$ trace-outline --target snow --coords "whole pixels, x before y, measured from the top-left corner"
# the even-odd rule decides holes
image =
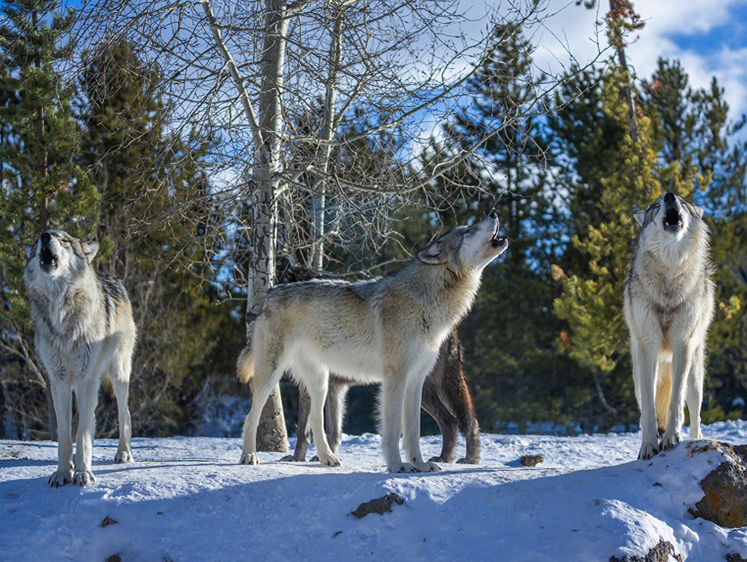
[[[340,453],[342,468],[332,468],[310,463],[280,462],[281,453],[260,453],[260,466],[239,466],[241,440],[234,438],[184,437],[133,440],[134,464],[112,465],[116,440],[97,440],[94,445],[95,485],[82,489],[71,485],[52,490],[46,480],[56,467],[56,443],[0,440],[0,560],[105,560],[116,553],[122,560],[313,560],[390,559],[543,561],[608,560],[612,556],[643,556],[661,540],[669,541],[685,560],[725,560],[727,553],[747,557],[747,529],[726,529],[690,515],[688,511],[703,495],[698,483],[726,457],[715,447],[698,447],[703,442],[687,442],[648,461],[634,461],[640,445],[639,432],[574,437],[483,435],[480,465],[443,464],[441,473],[406,475],[384,473],[378,435],[345,436]],[[747,421],[720,422],[704,428],[705,438],[747,444]],[[373,513],[359,520],[349,515],[362,503],[384,496],[394,491],[407,501],[383,515]],[[422,437],[424,456],[440,452],[440,436]],[[530,469],[519,464],[520,455],[543,455],[544,462]],[[465,455],[462,440],[456,454]],[[101,526],[107,517],[117,523]]]

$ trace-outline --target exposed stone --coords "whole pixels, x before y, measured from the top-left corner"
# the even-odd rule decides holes
[[[683,557],[675,552],[674,546],[669,542],[662,539],[659,543],[649,550],[647,554],[643,556],[626,556],[619,558],[614,556],[610,557],[610,562],[669,562],[670,556],[679,562],[683,562]]]
[[[349,514],[360,519],[372,513],[377,513],[381,515],[391,512],[393,504],[403,505],[405,501],[402,497],[395,493],[388,493],[386,496],[363,503],[354,511]]]
[[[543,462],[544,458],[540,455],[525,455],[520,457],[520,462],[523,466],[528,467],[533,467]]]
[[[695,504],[695,509],[690,510],[691,515],[711,521],[722,527],[734,528],[747,526],[747,445],[734,446],[724,443],[717,443],[720,449],[726,454],[732,457],[734,462],[723,462],[699,483],[705,494],[704,498]]]
[[[106,527],[110,525],[117,524],[118,524],[118,521],[114,520],[107,516],[106,516],[104,520],[102,521],[101,526],[102,527]]]

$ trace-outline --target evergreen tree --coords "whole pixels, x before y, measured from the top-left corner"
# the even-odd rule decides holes
[[[70,108],[75,85],[63,78],[58,66],[70,57],[73,45],[69,38],[75,15],[73,9],[59,10],[55,0],[16,0],[2,3],[3,24],[0,28],[0,122],[2,126],[0,140],[0,233],[0,313],[2,317],[2,354],[18,357],[21,374],[9,375],[5,381],[24,396],[13,395],[12,401],[21,400],[27,405],[24,411],[15,413],[17,433],[26,436],[27,423],[39,431],[46,423],[45,402],[39,390],[44,384],[39,366],[34,362],[31,342],[31,329],[21,275],[26,262],[24,247],[35,239],[41,231],[53,226],[62,228],[79,237],[94,236],[97,217],[98,196],[86,170],[76,162],[80,141],[80,129]],[[35,388],[27,386],[30,380]]]
[[[594,158],[597,151],[605,158],[598,163],[576,162],[579,167],[588,166],[589,198],[594,202],[595,212],[589,212],[589,206],[579,208],[585,214],[571,222],[579,227],[571,242],[571,251],[577,255],[567,264],[575,269],[567,272],[557,264],[553,268],[554,277],[563,284],[563,294],[555,300],[555,310],[559,318],[568,321],[569,334],[562,339],[570,353],[592,376],[587,386],[598,400],[597,406],[589,404],[591,411],[602,414],[593,421],[605,429],[620,421],[634,421],[635,405],[629,359],[627,330],[622,312],[622,294],[636,230],[632,215],[634,207],[646,208],[661,192],[660,178],[671,180],[673,191],[686,195],[688,181],[679,176],[676,163],[663,167],[659,166],[657,153],[652,143],[651,120],[630,105],[635,94],[627,69],[617,58],[603,75],[599,103],[589,107],[596,113],[601,106],[604,117],[597,125],[591,138],[600,138],[604,129],[617,133],[610,140],[618,141],[616,145],[605,144],[598,149],[590,145],[582,145],[583,156]],[[611,11],[608,18],[610,44],[619,53],[622,48],[624,35],[638,24],[633,12]],[[591,217],[598,219],[582,227],[583,222]],[[559,132],[573,131],[573,126],[565,126]],[[578,209],[571,207],[570,214],[576,213]]]
[[[494,51],[469,81],[467,91],[474,101],[445,130],[447,139],[441,144],[434,143],[425,159],[426,169],[435,171],[443,160],[457,156],[459,150],[476,154],[436,182],[429,196],[439,208],[439,218],[445,229],[456,224],[480,219],[494,206],[501,218],[501,230],[508,235],[511,244],[501,262],[485,270],[482,285],[472,312],[460,328],[465,350],[466,371],[473,391],[480,424],[488,432],[501,422],[519,422],[519,431],[525,431],[528,422],[561,421],[568,418],[572,405],[572,389],[563,389],[569,361],[558,357],[554,344],[558,323],[552,312],[552,301],[557,288],[547,273],[556,249],[551,234],[555,223],[555,201],[546,179],[545,157],[547,144],[541,116],[543,109],[537,102],[538,77],[531,74],[531,47],[518,26],[509,25],[499,29]]]
[[[221,380],[220,374],[233,371],[232,364],[210,365],[219,331],[229,329],[230,313],[223,307],[211,306],[207,247],[212,246],[211,200],[208,183],[200,160],[206,147],[191,137],[184,141],[175,133],[168,132],[168,111],[161,99],[159,69],[140,60],[127,41],[108,43],[86,57],[86,67],[81,86],[87,105],[82,117],[86,127],[82,160],[91,170],[94,181],[101,193],[100,228],[102,240],[115,249],[99,267],[122,278],[130,294],[139,333],[131,392],[134,433],[163,435],[187,429],[194,413],[194,403],[209,375]],[[234,340],[237,350],[243,338],[224,335],[224,345]],[[114,418],[99,425],[105,429],[115,427]]]

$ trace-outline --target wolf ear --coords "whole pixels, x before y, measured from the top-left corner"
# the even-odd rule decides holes
[[[33,245],[26,245],[25,250],[27,260],[29,260],[34,256],[35,252],[36,244],[31,244]]]
[[[94,258],[99,248],[99,244],[96,242],[81,242],[81,248],[85,256],[88,263],[90,264]]]
[[[642,227],[645,219],[646,212],[645,210],[643,211],[639,211],[635,212],[633,216],[636,223],[641,227]]]
[[[437,265],[445,263],[447,260],[447,255],[441,242],[437,240],[420,250],[415,254],[416,258],[422,262],[429,265]]]
[[[696,213],[700,218],[702,218],[704,213],[704,208],[702,207],[697,206],[693,206]]]

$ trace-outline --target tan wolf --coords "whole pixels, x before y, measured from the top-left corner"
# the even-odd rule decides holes
[[[454,461],[458,431],[462,433],[466,442],[466,456],[455,462],[465,464],[479,464],[480,446],[479,426],[464,370],[462,346],[455,328],[442,345],[435,365],[423,384],[421,407],[435,419],[442,436],[442,446],[440,455],[428,459],[433,462],[450,463]],[[330,373],[328,392],[324,410],[326,435],[331,450],[336,456],[341,444],[343,419],[345,412],[345,400],[349,389],[363,384]],[[310,442],[309,425],[310,397],[302,388],[299,397],[297,439],[293,454],[282,458],[283,461],[304,462]]]
[[[95,272],[91,263],[98,249],[98,243],[81,241],[60,230],[50,230],[43,233],[35,243],[25,248],[28,260],[24,274],[35,331],[35,346],[49,379],[58,426],[58,469],[48,480],[53,488],[72,482],[80,486],[86,486],[96,481],[92,472],[92,447],[95,425],[94,415],[102,376],[110,380],[117,402],[119,421],[119,444],[115,459],[116,463],[131,462],[131,421],[127,402],[133,352],[136,338],[136,329],[127,292],[119,279]],[[79,413],[75,464],[73,468],[72,404],[74,392]]]
[[[419,445],[421,397],[424,380],[435,364],[442,343],[471,308],[479,286],[483,269],[507,248],[509,242],[498,235],[499,217],[493,212],[487,218],[471,226],[458,227],[421,249],[406,266],[384,277],[352,283],[339,281],[317,280],[277,286],[270,291],[254,324],[250,344],[242,351],[237,364],[238,379],[243,382],[254,381],[253,403],[244,425],[241,464],[257,464],[256,435],[260,414],[271,390],[286,370],[310,394],[310,421],[321,463],[332,466],[341,464],[328,445],[324,432],[324,407],[328,389],[330,371],[362,383],[382,382],[379,417],[384,458],[388,472],[440,471],[438,464],[423,461]],[[402,432],[407,462],[401,460],[399,442]]]
[[[648,459],[661,450],[669,450],[679,443],[686,401],[690,417],[690,438],[701,438],[700,415],[705,374],[705,355],[706,335],[713,316],[715,286],[711,279],[712,269],[709,259],[709,230],[702,217],[703,209],[672,193],[667,193],[648,208],[635,214],[635,219],[641,227],[626,284],[624,299],[624,311],[630,334],[635,391],[641,414],[642,445],[639,454],[639,459]]]

